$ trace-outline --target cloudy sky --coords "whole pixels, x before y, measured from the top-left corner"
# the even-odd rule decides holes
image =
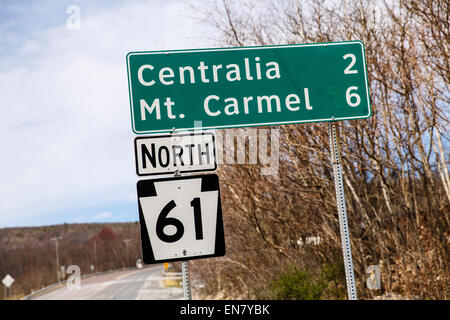
[[[0,227],[44,225],[78,222],[98,222],[137,221],[136,176],[134,167],[133,134],[131,128],[125,56],[130,51],[212,47],[203,37],[198,35],[199,25],[187,15],[185,5],[176,0],[128,1],[74,1],[52,0],[27,1],[1,0],[0,6]]]

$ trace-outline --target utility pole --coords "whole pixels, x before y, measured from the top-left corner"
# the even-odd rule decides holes
[[[57,279],[58,283],[60,281],[59,270],[60,269],[59,264],[58,240],[62,239],[62,237],[54,237],[49,239],[52,241],[55,241],[56,257],[56,265],[57,275]]]
[[[94,240],[94,269],[96,272],[97,268],[97,253],[96,238],[92,239]]]
[[[124,239],[123,241],[125,242],[126,246],[126,259],[128,265],[130,259],[129,258],[129,243],[133,240],[129,239]]]

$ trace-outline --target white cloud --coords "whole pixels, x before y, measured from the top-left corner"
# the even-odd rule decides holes
[[[86,215],[78,216],[70,220],[69,221],[69,222],[78,223],[84,223],[101,222],[106,221],[114,216],[110,213],[111,212],[105,211],[99,213],[94,216],[90,216]]]
[[[127,2],[123,5],[101,11],[94,15],[84,12],[81,5],[81,30],[70,30],[65,25],[40,32],[36,37],[23,43],[20,49],[12,55],[4,58],[9,64],[0,63],[0,145],[2,150],[0,160],[0,226],[20,224],[32,218],[39,225],[39,217],[50,212],[60,212],[54,218],[58,223],[64,219],[63,213],[67,208],[71,210],[110,202],[129,201],[131,193],[135,192],[136,177],[134,168],[133,135],[131,129],[125,57],[129,51],[172,49],[196,47],[191,37],[195,29],[190,21],[181,18],[183,9],[177,1]]]
[[[92,220],[97,221],[98,221],[109,218],[113,215],[109,212],[105,212],[107,211],[103,212],[102,212],[93,217]]]

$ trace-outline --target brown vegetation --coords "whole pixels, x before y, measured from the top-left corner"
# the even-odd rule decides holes
[[[76,265],[80,267],[82,275],[94,272],[99,272],[127,267],[135,266],[137,259],[141,257],[139,225],[136,221],[132,223],[97,224],[67,224],[50,226],[34,227],[8,228],[0,229],[0,279],[9,274],[16,280],[12,286],[14,295],[20,297],[58,281],[56,261],[56,251],[55,242],[49,239],[56,237],[62,237],[58,241],[58,251],[59,265],[66,268],[70,265]],[[127,239],[132,239],[128,242],[123,242]],[[3,291],[0,298],[3,299]],[[94,270],[90,269],[93,264]]]
[[[345,189],[358,294],[360,298],[372,298],[376,295],[392,292],[410,298],[418,296],[423,299],[449,299],[449,221],[450,181],[448,172],[449,154],[449,29],[449,2],[424,0],[391,2],[349,0],[345,1],[224,1],[205,1],[194,9],[199,19],[215,30],[215,38],[220,46],[239,46],[361,40],[365,43],[373,116],[366,120],[340,122],[340,141],[343,160]],[[227,253],[224,258],[196,261],[192,269],[206,282],[205,292],[213,296],[219,293],[235,298],[270,298],[269,289],[279,275],[293,266],[317,275],[326,267],[341,260],[342,255],[327,128],[325,123],[281,126],[280,168],[277,177],[261,176],[260,165],[220,165],[221,186]],[[382,288],[379,292],[366,289],[366,267],[377,264],[381,270]],[[321,236],[322,242],[317,245],[297,245],[297,240],[306,236]]]

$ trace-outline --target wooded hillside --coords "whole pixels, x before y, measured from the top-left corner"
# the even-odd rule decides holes
[[[76,265],[80,267],[82,275],[95,272],[99,272],[127,267],[136,266],[136,260],[141,257],[139,225],[136,221],[131,223],[91,224],[70,224],[36,227],[28,227],[6,228],[0,229],[0,279],[9,274],[16,280],[12,286],[14,296],[20,297],[65,278],[63,273],[58,280],[56,253],[56,244],[54,239],[58,237],[58,264],[66,268],[70,265]],[[4,299],[2,290],[0,297]],[[128,239],[132,241],[123,241]]]

